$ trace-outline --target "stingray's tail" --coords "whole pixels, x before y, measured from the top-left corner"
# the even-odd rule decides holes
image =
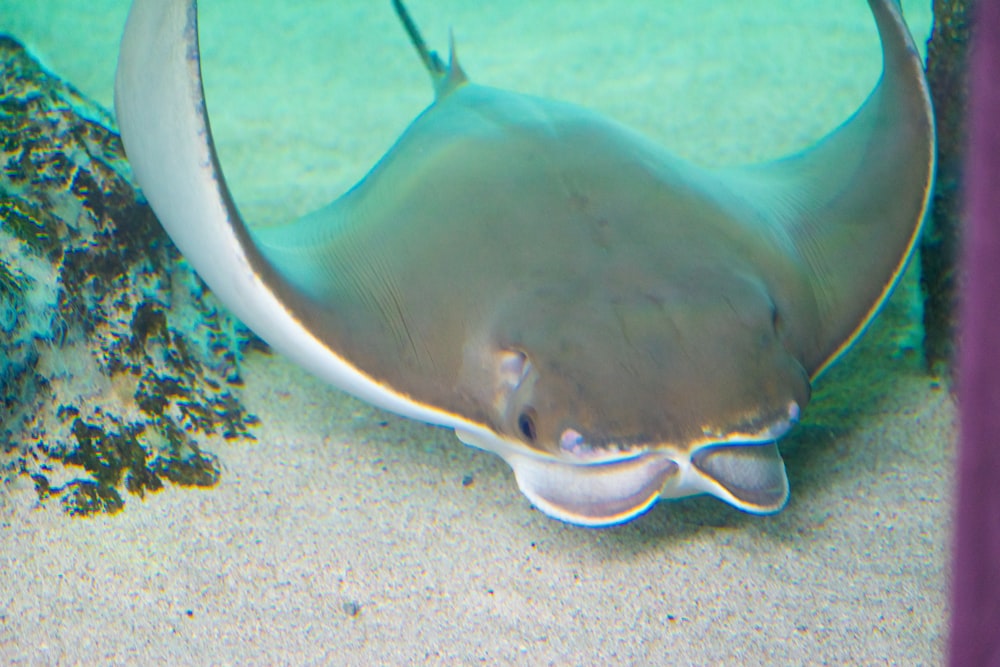
[[[455,49],[453,34],[449,35],[449,60],[447,64],[441,59],[437,52],[429,49],[423,37],[402,1],[403,0],[392,0],[394,8],[421,60],[431,76],[435,92],[436,99],[440,99],[463,84],[468,80],[458,61]]]

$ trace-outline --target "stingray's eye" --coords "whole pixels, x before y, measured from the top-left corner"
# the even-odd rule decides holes
[[[529,442],[534,442],[536,438],[535,412],[532,408],[527,408],[518,416],[518,427],[522,436]]]

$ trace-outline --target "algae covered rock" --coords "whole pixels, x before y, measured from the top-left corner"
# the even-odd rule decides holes
[[[929,369],[939,376],[949,378],[954,357],[957,326],[956,292],[960,281],[958,260],[963,213],[963,167],[966,144],[966,110],[968,93],[967,68],[968,50],[974,28],[972,18],[973,2],[965,0],[933,0],[934,19],[933,30],[927,46],[927,76],[935,112],[938,147],[938,158],[934,197],[930,216],[921,240],[921,285],[925,294],[924,325],[926,331],[925,352]]]
[[[165,480],[184,485],[211,486],[219,479],[219,462],[202,446],[207,436],[248,437],[256,418],[246,412],[234,390],[240,384],[238,358],[240,347],[263,344],[223,313],[177,252],[134,187],[111,115],[43,68],[15,40],[0,35],[0,476],[4,484],[20,474],[32,477],[40,499],[58,496],[69,513],[115,512],[123,506],[122,489],[137,495],[160,489]]]

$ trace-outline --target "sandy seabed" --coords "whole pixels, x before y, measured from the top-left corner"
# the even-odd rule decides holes
[[[914,347],[915,318],[904,291],[861,344],[820,381],[803,424],[783,443],[793,494],[788,508],[774,517],[750,517],[707,497],[664,503],[626,526],[594,531],[560,524],[532,509],[499,458],[461,446],[451,433],[385,414],[323,385],[280,358],[257,354],[246,360],[243,400],[262,421],[256,441],[210,442],[225,467],[221,483],[208,491],[172,487],[141,499],[129,495],[124,513],[70,520],[55,503],[39,507],[28,479],[0,491],[0,664],[294,664],[507,663],[528,664],[940,664],[944,650],[954,408],[947,390],[922,373]],[[878,76],[878,42],[864,2],[719,0],[691,15],[685,3],[411,1],[410,7],[432,44],[445,44],[447,26],[454,26],[465,70],[477,81],[585,104],[640,129],[686,157],[714,165],[772,158],[807,145],[850,115]],[[430,99],[430,87],[386,2],[287,2],[281,4],[202,0],[206,88],[222,160],[246,218],[260,225],[279,222],[328,202],[360,177]],[[0,28],[26,41],[51,69],[110,107],[115,53],[127,2],[91,0],[85,13],[71,0],[9,0],[0,7]],[[930,7],[904,2],[919,40],[927,34]]]

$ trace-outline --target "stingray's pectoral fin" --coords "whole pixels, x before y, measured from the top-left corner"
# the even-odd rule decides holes
[[[602,526],[622,523],[648,510],[660,496],[662,491],[679,472],[677,464],[665,457],[655,453],[648,453],[628,460],[586,465],[576,465],[560,461],[521,456],[506,457],[512,467],[520,489],[537,508],[549,516],[577,525]]]
[[[916,244],[931,198],[935,166],[934,118],[920,54],[902,18],[899,3],[894,0],[869,0],[883,44],[883,75],[867,100],[849,120],[811,147],[798,154],[764,165],[728,170],[731,186],[756,207],[756,213],[772,222],[793,245],[796,261],[804,268],[815,305],[798,300],[797,315],[816,308],[815,324],[801,328],[794,343],[803,353],[798,360],[814,379],[854,343],[878,312],[902,274]]]
[[[124,147],[137,182],[165,230],[203,280],[232,312],[279,351],[303,351],[295,359],[311,361],[322,355],[330,356],[289,309],[289,290],[256,248],[227,188],[212,139],[202,86],[196,0],[133,0],[121,43],[115,86],[115,109]],[[330,359],[329,367],[339,362]]]
[[[706,491],[747,512],[758,514],[776,513],[784,507],[789,497],[789,485],[783,461],[774,442],[762,444],[718,445],[701,449],[692,456],[691,463],[704,479],[701,484],[707,484]]]
[[[137,181],[160,222],[191,265],[228,309],[274,348],[329,383],[387,410],[433,423],[444,423],[452,417],[419,403],[364,374],[351,362],[319,323],[312,303],[261,251],[239,213],[227,188],[212,138],[202,86],[196,0],[133,0],[121,43],[115,87],[115,104],[123,145]]]

